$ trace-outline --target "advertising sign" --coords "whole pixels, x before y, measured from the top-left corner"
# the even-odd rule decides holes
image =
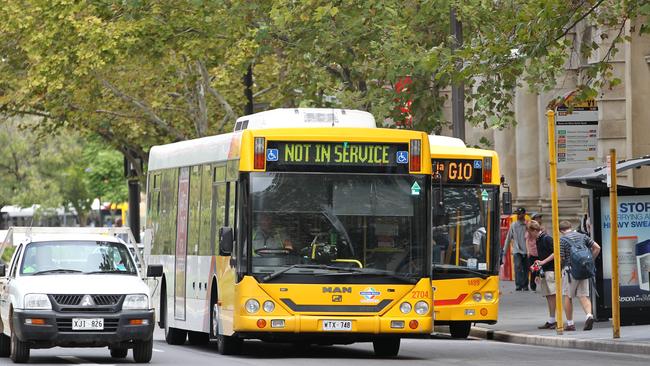
[[[634,196],[618,196],[618,242],[620,301],[621,308],[650,306],[650,285],[648,275],[650,268],[650,195],[638,195]],[[603,196],[600,200],[600,223],[602,246],[602,272],[605,307],[611,307],[611,281],[612,277],[611,254],[611,243],[610,239],[611,225],[609,207],[609,197]]]

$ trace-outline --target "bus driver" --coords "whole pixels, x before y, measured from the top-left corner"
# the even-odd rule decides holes
[[[258,216],[257,227],[253,233],[252,239],[253,247],[253,251],[260,249],[285,249],[294,250],[293,245],[285,231],[280,227],[273,228],[273,218],[267,213],[260,213]]]

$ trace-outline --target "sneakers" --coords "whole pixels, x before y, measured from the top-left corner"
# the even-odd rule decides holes
[[[586,319],[585,324],[583,330],[587,331],[592,329],[593,327],[594,320],[593,317],[590,317]]]
[[[573,325],[567,325],[564,327],[564,331],[576,331],[575,324]]]
[[[538,326],[538,329],[552,329],[556,328],[557,323],[555,322],[551,323],[547,322],[546,321],[544,325]]]

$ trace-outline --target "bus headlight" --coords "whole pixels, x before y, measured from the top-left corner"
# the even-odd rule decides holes
[[[268,300],[263,303],[263,310],[268,313],[273,312],[275,308],[275,305],[273,301]]]
[[[400,311],[404,314],[408,314],[412,309],[412,308],[411,304],[407,302],[403,302],[400,306]]]
[[[248,313],[253,314],[258,312],[260,308],[260,305],[258,301],[254,299],[248,299],[245,304],[245,308]]]
[[[473,299],[475,302],[479,302],[481,301],[482,297],[480,293],[477,292],[472,294]]]
[[[483,295],[483,296],[486,302],[487,301],[492,301],[494,297],[493,298],[493,293],[491,292],[485,292]]]
[[[429,309],[429,305],[424,301],[419,301],[416,303],[414,308],[416,313],[420,315],[424,315],[428,313]]]

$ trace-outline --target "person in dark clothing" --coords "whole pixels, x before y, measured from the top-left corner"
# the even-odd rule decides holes
[[[556,292],[553,253],[553,238],[544,231],[539,223],[535,221],[530,221],[527,226],[529,236],[536,239],[536,246],[538,258],[533,264],[541,268],[540,272],[540,287],[542,296],[546,297],[549,315],[549,319],[542,325],[537,328],[542,329],[553,329],[557,325],[555,316],[556,310]]]
[[[529,264],[527,258],[527,252],[525,236],[526,230],[526,208],[520,207],[515,212],[517,215],[517,220],[510,226],[505,239],[502,255],[502,261],[511,243],[514,242],[512,248],[515,272],[515,277],[516,291],[528,291]]]

